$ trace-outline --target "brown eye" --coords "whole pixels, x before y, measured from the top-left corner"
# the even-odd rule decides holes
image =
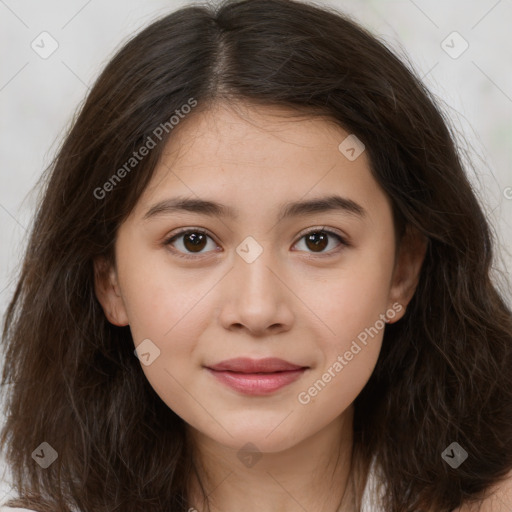
[[[188,251],[195,252],[199,252],[203,249],[206,244],[206,236],[202,233],[192,233],[183,236],[183,244]]]
[[[305,241],[306,248],[310,251],[314,253],[327,253],[332,251],[324,251],[329,244],[329,239],[332,237],[336,238],[339,242],[339,245],[345,246],[349,245],[343,237],[334,232],[322,229],[317,229],[309,232],[302,236],[300,240],[304,239]]]
[[[195,254],[201,255],[207,244],[209,238],[212,239],[206,232],[200,229],[188,229],[175,234],[164,242],[164,245],[169,245],[175,248],[175,252],[178,256],[187,258],[195,256],[189,256]]]
[[[306,245],[310,248],[315,252],[323,251],[328,244],[329,235],[327,235],[323,232],[314,232],[316,233],[311,233],[305,236],[306,241]]]
[[[204,230],[198,228],[192,229],[184,230],[172,236],[164,242],[164,245],[168,245],[173,247],[173,251],[177,256],[185,258],[194,258],[194,255],[200,256],[211,251],[205,250],[208,244],[208,239],[213,240],[211,236]],[[318,228],[303,235],[300,240],[305,240],[306,252],[322,255],[326,255],[331,252],[337,252],[335,247],[329,250],[325,250],[329,245],[331,238],[337,239],[339,243],[338,246],[349,246],[345,239],[333,231]]]

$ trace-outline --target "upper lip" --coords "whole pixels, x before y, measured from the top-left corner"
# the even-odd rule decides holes
[[[271,373],[281,371],[288,371],[306,368],[303,366],[297,365],[278,358],[250,359],[252,358],[235,358],[233,359],[226,360],[212,366],[208,366],[210,369],[218,371],[230,371],[242,373]]]

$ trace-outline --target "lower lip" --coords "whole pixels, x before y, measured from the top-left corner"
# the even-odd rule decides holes
[[[279,372],[274,373],[256,374],[239,373],[228,371],[218,371],[207,368],[210,373],[221,382],[238,391],[250,395],[266,395],[274,392],[299,379],[305,373],[306,368],[296,370]]]

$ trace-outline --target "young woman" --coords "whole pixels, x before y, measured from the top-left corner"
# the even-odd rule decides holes
[[[19,498],[4,505],[42,512],[187,511],[456,512],[509,510],[512,457],[512,314],[490,277],[494,245],[490,227],[468,181],[446,119],[414,73],[370,33],[338,12],[294,0],[246,0],[183,8],[146,27],[117,53],[97,80],[48,172],[16,291],[6,313],[3,340],[7,419],[0,438]]]

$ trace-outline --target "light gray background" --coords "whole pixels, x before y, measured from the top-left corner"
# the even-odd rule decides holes
[[[124,43],[131,34],[157,18],[191,2],[155,0],[144,2],[140,0],[48,0],[41,2],[22,0],[0,0],[0,150],[1,154],[0,179],[0,315],[4,312],[15,285],[15,280],[37,196],[32,190],[43,169],[48,165],[71,120],[75,110],[114,51]],[[406,51],[419,75],[440,100],[454,127],[468,142],[463,146],[469,151],[476,170],[468,169],[470,179],[474,184],[498,236],[495,270],[499,287],[512,305],[511,285],[506,280],[512,266],[512,44],[511,38],[512,0],[404,0],[400,1],[384,0],[319,0],[319,4],[330,5],[348,13],[402,54]],[[45,60],[30,47],[44,30],[58,42],[58,49]],[[442,46],[453,46],[451,53],[461,50],[463,41],[452,36],[442,43],[455,30],[470,46],[457,59],[450,56]],[[10,487],[8,470],[0,459],[0,478],[4,469],[6,482],[0,484],[0,503],[4,502]]]

